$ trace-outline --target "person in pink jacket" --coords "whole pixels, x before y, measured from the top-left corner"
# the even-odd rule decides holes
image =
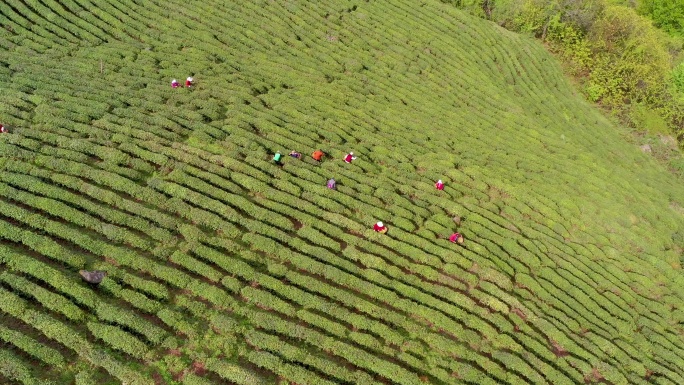
[[[464,238],[460,233],[456,232],[457,233],[453,233],[450,237],[449,240],[454,243],[463,244],[464,240]]]
[[[178,82],[176,79],[173,79],[171,82],[172,89],[173,87],[174,89],[179,87],[179,83]]]
[[[436,189],[439,190],[443,190],[444,188],[444,182],[443,184],[442,180],[438,180],[435,185]]]

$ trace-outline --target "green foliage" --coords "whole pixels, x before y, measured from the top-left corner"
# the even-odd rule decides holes
[[[549,47],[561,57],[571,73],[577,77],[588,99],[611,109],[621,117],[623,122],[643,131],[650,131],[656,126],[667,125],[667,130],[679,137],[684,117],[684,101],[681,97],[683,87],[679,85],[680,70],[671,64],[682,61],[679,57],[682,47],[681,39],[670,38],[663,31],[681,35],[684,31],[681,24],[684,19],[684,5],[683,1],[647,0],[639,1],[636,9],[625,2],[585,0],[580,1],[558,0],[551,1],[533,0],[499,0],[491,2],[493,19],[509,29],[533,35],[551,43]],[[638,105],[637,109],[646,109],[652,117],[645,121],[634,117],[634,104]],[[472,11],[472,7],[455,1],[459,7]]]
[[[250,385],[266,384],[267,382],[255,373],[252,372],[240,366],[221,361],[219,359],[211,358],[206,361],[206,368],[218,374],[222,378],[237,384]]]
[[[185,375],[182,382],[185,385],[211,385],[212,383],[211,381],[202,377],[200,377],[194,374],[190,373],[190,374]]]
[[[84,370],[79,372],[75,375],[75,384],[78,385],[95,385],[98,383],[97,382],[93,377],[88,370]]]
[[[145,344],[132,335],[122,330],[115,326],[103,324],[95,322],[88,322],[87,325],[89,331],[97,338],[102,340],[113,348],[124,352],[136,358],[140,359],[144,358],[148,350]]]
[[[666,48],[660,42],[666,38],[650,26],[649,22],[630,9],[621,7],[607,7],[602,17],[596,20],[588,37],[591,43],[595,58],[588,85],[593,91],[589,96],[595,101],[600,101],[609,105],[620,105],[626,98],[638,102],[655,103],[670,71],[670,59]]]
[[[34,378],[29,367],[9,351],[2,349],[0,352],[0,374],[4,377],[9,379],[26,385],[33,384],[39,384],[38,380]]]
[[[680,363],[684,352],[676,324],[684,319],[681,309],[681,186],[629,144],[605,117],[576,97],[554,60],[539,43],[459,12],[452,4],[544,41],[604,106],[631,103],[622,113],[635,125],[663,133],[684,115],[669,99],[680,80],[667,66],[680,49],[654,32],[643,17],[600,1],[528,0],[423,2],[419,8],[409,1],[341,3],[333,1],[245,2],[107,2],[82,10],[89,3],[47,0],[1,5],[0,60],[0,115],[12,132],[0,140],[0,303],[2,340],[10,358],[2,361],[3,379],[33,384],[58,376],[60,382],[149,384],[156,382],[263,384],[268,383],[581,383],[600,375],[612,383],[655,381],[684,384]],[[82,282],[78,270],[106,270],[105,280],[97,286]],[[193,88],[170,89],[168,79],[195,75]],[[301,151],[303,159],[286,157],[280,167],[271,162],[273,151]],[[375,234],[371,226],[380,219],[390,226],[387,235]],[[466,235],[463,246],[446,240],[454,230]],[[320,164],[308,156],[318,147],[328,154]],[[340,159],[351,150],[359,157],[350,165]],[[324,187],[331,176],[339,182],[336,191]],[[434,189],[437,178],[447,182],[443,192]]]
[[[167,334],[164,330],[141,317],[136,314],[115,306],[105,303],[101,303],[97,305],[95,310],[100,320],[118,324],[128,328],[146,337],[151,342],[154,344],[159,344]]]
[[[85,314],[81,309],[66,298],[43,288],[19,276],[14,275],[4,271],[0,276],[0,281],[7,284],[15,290],[19,292],[23,292],[32,297],[48,309],[61,313],[69,319],[75,321],[81,321],[85,318]]]
[[[659,114],[657,112],[642,104],[636,104],[631,107],[630,115],[630,119],[633,123],[634,126],[653,135],[670,135],[670,130],[667,121]]]
[[[10,329],[0,325],[0,340],[17,347],[29,355],[49,365],[54,366],[59,368],[63,368],[65,364],[63,356],[59,352],[52,348],[48,347],[25,335],[20,332]]]
[[[651,18],[656,26],[667,32],[684,36],[684,1],[680,0],[639,0],[637,9],[641,13],[647,15]]]
[[[675,88],[680,95],[680,98],[684,93],[684,62],[683,62],[676,66],[672,73],[673,84]]]

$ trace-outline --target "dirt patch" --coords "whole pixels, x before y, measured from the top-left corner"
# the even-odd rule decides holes
[[[199,376],[203,376],[207,373],[207,369],[203,363],[198,361],[194,361],[192,364],[192,368],[193,372]]]
[[[519,309],[514,307],[511,309],[511,313],[515,314],[520,317],[523,321],[527,320],[527,316]]]
[[[169,349],[167,353],[170,355],[174,356],[179,357],[182,355],[179,349]]]
[[[550,342],[552,346],[552,351],[556,357],[563,357],[568,355],[569,353],[556,341],[552,339],[551,338],[549,342]]]
[[[263,193],[259,192],[250,192],[250,196],[251,194],[254,198],[263,199],[267,199],[267,198]]]
[[[155,385],[161,385],[166,384],[163,377],[157,372],[155,371],[156,372],[152,372],[152,376]]]
[[[120,264],[115,260],[109,257],[104,257],[105,262],[106,262],[111,265],[118,267],[120,267]]]
[[[605,382],[604,378],[598,370],[597,368],[592,368],[591,372],[585,375],[584,380],[585,383],[590,383]]]
[[[684,215],[684,207],[683,207],[676,202],[671,202],[670,205],[671,208],[683,215]]]
[[[185,377],[187,373],[187,369],[177,373],[172,373],[172,377],[174,381],[182,381]]]
[[[303,223],[295,218],[289,217],[290,221],[292,222],[295,229],[295,230],[299,230],[300,229],[304,226]]]
[[[645,374],[644,375],[644,379],[648,380],[649,379],[655,374],[655,372],[649,369],[647,369]]]

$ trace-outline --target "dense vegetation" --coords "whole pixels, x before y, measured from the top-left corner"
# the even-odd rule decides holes
[[[613,112],[626,124],[641,132],[676,136],[684,147],[684,0],[501,0],[442,0],[483,17],[495,21],[506,28],[541,38],[561,58],[568,70],[579,82],[586,97]],[[675,168],[684,173],[681,156],[677,156]]]
[[[437,1],[269,1],[247,2],[155,0],[26,0],[0,3],[0,121],[12,130],[0,139],[0,382],[16,384],[327,384],[331,383],[464,384],[684,383],[684,279],[681,268],[684,239],[684,189],[661,166],[623,138],[621,132],[570,87],[557,63],[540,44]],[[319,147],[328,154],[323,163],[286,157],[282,167],[271,163],[272,153],[294,149],[309,154]],[[87,285],[79,276],[80,269],[107,271],[100,286]],[[171,89],[170,79],[196,78],[194,88]],[[454,230],[466,235],[462,248],[446,240]],[[370,230],[378,219],[390,226],[386,236]],[[350,150],[359,157],[350,165],[340,160]],[[330,176],[337,180],[337,191],[324,187]],[[443,192],[433,188],[437,178],[447,183]]]

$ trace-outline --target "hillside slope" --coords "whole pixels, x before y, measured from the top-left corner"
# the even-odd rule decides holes
[[[433,0],[220,2],[215,0],[22,1],[0,4],[0,122],[12,129],[0,139],[0,381],[14,383],[138,384],[397,383],[469,384],[684,383],[684,284],[680,262],[684,245],[684,190],[656,162],[625,141],[617,129],[570,88],[554,60],[537,44]],[[108,277],[96,288],[80,281],[79,269],[107,270]],[[302,151],[304,159],[285,158],[282,168],[270,162],[274,152]],[[170,79],[194,76],[193,88],[171,89]],[[463,248],[446,240],[454,230],[466,235]],[[329,155],[319,165],[307,156],[319,147]],[[390,227],[386,236],[371,231],[379,219]],[[359,157],[350,165],[340,160],[349,150]],[[338,181],[337,191],[324,187],[331,176]],[[433,188],[437,178],[446,181],[444,192]]]

